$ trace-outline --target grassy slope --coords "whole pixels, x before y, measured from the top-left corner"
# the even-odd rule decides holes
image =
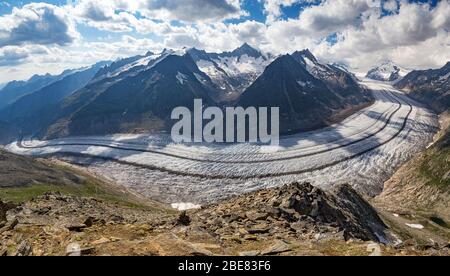
[[[402,211],[411,210],[425,217],[438,217],[444,219],[448,224],[450,220],[450,117],[448,113],[442,115],[442,125],[443,129],[437,136],[437,140],[435,144],[424,152],[403,166],[390,180],[385,183],[385,188],[383,192],[374,202],[379,206],[387,206],[391,210],[400,212]]]
[[[148,201],[138,196],[123,188],[94,177],[88,174],[67,166],[47,161],[41,161],[0,151],[0,200],[18,202],[25,202],[37,196],[42,195],[48,192],[59,192],[63,194],[86,197],[94,197],[111,203],[115,203],[127,207],[139,207],[160,210],[166,209],[166,205]]]

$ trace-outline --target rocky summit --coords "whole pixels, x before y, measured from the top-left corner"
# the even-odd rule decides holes
[[[195,213],[194,223],[217,234],[228,236],[243,236],[247,238],[254,234],[259,234],[259,237],[269,237],[275,235],[290,236],[298,238],[311,238],[317,235],[339,234],[346,240],[351,239],[370,240],[378,242],[386,240],[385,235],[386,227],[373,208],[358,194],[348,185],[339,186],[336,190],[327,193],[307,183],[295,183],[279,188],[266,190],[242,196],[225,203],[206,208]]]

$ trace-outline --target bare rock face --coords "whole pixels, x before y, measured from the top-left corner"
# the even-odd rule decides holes
[[[260,237],[277,235],[281,237],[296,235],[301,238],[304,234],[319,235],[341,234],[344,239],[357,239],[367,241],[371,240],[379,242],[384,240],[384,233],[386,227],[373,208],[357,193],[348,185],[344,185],[329,193],[323,191],[307,183],[296,183],[279,188],[266,190],[242,196],[228,202],[202,209],[192,216],[195,224],[199,224],[221,236],[234,236],[241,235],[244,239],[251,238],[252,233]]]

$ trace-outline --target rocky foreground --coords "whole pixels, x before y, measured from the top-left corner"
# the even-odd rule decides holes
[[[347,185],[342,186],[331,192],[326,193],[308,184],[295,183],[281,188],[265,190],[238,197],[226,202],[196,210],[180,213],[163,208],[133,207],[126,207],[98,199],[63,195],[59,193],[47,193],[22,204],[0,203],[0,255],[188,255],[239,255],[246,256],[269,255],[450,255],[448,244],[439,244],[419,245],[413,239],[400,241],[368,203]]]

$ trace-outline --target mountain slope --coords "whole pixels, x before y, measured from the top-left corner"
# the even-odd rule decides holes
[[[18,136],[19,131],[15,128],[9,124],[5,122],[0,121],[0,145],[5,144],[7,144],[13,140]]]
[[[254,192],[218,204],[187,212],[176,212],[168,210],[160,205],[126,207],[97,197],[83,197],[58,193],[50,193],[35,197],[29,201],[23,202],[17,209],[15,204],[0,202],[0,223],[6,226],[0,229],[4,238],[0,240],[0,255],[5,256],[43,255],[48,256],[75,256],[79,255],[106,256],[297,256],[316,256],[439,255],[448,256],[450,252],[444,245],[428,247],[415,246],[414,240],[398,244],[381,244],[380,239],[390,235],[390,231],[381,220],[376,211],[359,195],[347,185],[340,186],[333,191],[325,192],[306,183],[302,184],[295,183],[283,187]]]
[[[325,83],[328,89],[338,96],[346,98],[349,103],[357,105],[361,103],[361,96],[362,92],[355,76],[349,72],[337,66],[326,64],[321,64],[308,49],[302,51],[298,51],[292,54],[292,57],[303,65],[311,75]]]
[[[20,187],[38,184],[46,185],[50,184],[59,185],[79,185],[84,182],[83,177],[61,170],[59,170],[46,164],[36,161],[30,158],[16,155],[0,150],[0,188],[13,187]]]
[[[73,72],[72,70],[65,70],[62,74],[55,76],[48,74],[41,76],[35,75],[27,81],[13,81],[5,85],[1,91],[0,89],[0,110],[24,96],[39,90],[48,85],[54,82],[59,80]]]
[[[84,86],[95,76],[99,69],[108,63],[101,62],[85,70],[76,72],[65,77],[37,91],[27,95],[21,98],[1,111],[0,112],[0,118],[5,121],[23,130],[24,134],[30,134],[36,131],[54,115],[52,112],[52,106],[57,104],[65,98]]]
[[[403,78],[402,80],[395,84],[395,87],[408,93],[412,97],[417,100],[425,103],[439,113],[447,110],[450,106],[450,61],[444,67],[434,70],[413,71]]]
[[[400,80],[407,75],[410,71],[397,65],[392,62],[389,61],[382,64],[372,69],[367,73],[366,77],[374,80],[390,82],[398,81]]]
[[[407,212],[405,213],[415,212],[429,220],[442,224],[442,221],[450,227],[450,110],[442,115],[443,129],[438,136],[438,140],[429,148],[406,164],[385,184],[385,188],[383,192],[375,201],[382,206],[387,206],[394,212]]]
[[[166,130],[171,123],[169,118],[174,107],[184,106],[193,109],[194,99],[203,99],[205,105],[213,105],[212,95],[216,92],[210,78],[199,70],[190,55],[185,54],[181,55],[170,53],[154,61],[142,71],[111,81],[107,79],[97,82],[93,82],[64,101],[59,107],[61,116],[58,121],[51,125],[45,135],[49,137],[56,137],[70,135],[99,134],[140,131],[149,131]]]
[[[325,81],[315,77],[310,72],[312,68],[309,68],[306,63],[302,62],[303,58],[301,53],[297,53],[293,55],[285,55],[278,58],[266,68],[264,72],[242,95],[237,104],[246,107],[254,106],[257,107],[280,107],[280,130],[285,133],[302,130],[308,130],[324,126],[335,115],[339,112],[356,104],[369,103],[371,100],[371,96],[363,91],[359,86],[355,86],[353,90],[337,89],[337,87],[332,85],[333,81],[329,79]],[[341,71],[342,76],[347,75],[342,70],[334,69]],[[329,71],[334,72],[330,67]],[[302,60],[298,59],[302,56]]]

